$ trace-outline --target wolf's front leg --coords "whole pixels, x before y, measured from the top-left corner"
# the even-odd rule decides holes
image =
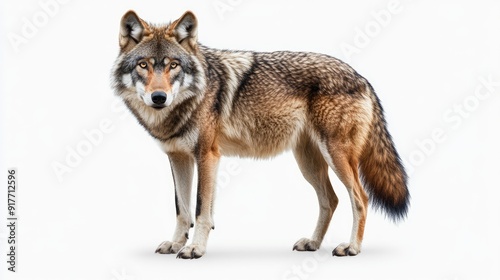
[[[209,149],[206,152],[202,151],[197,155],[198,177],[197,202],[196,209],[196,225],[193,240],[191,244],[182,248],[178,253],[177,258],[190,259],[199,258],[205,254],[207,242],[210,231],[214,226],[212,214],[212,210],[215,193],[215,181],[220,155],[217,149]]]
[[[173,254],[178,253],[181,248],[186,244],[189,234],[189,230],[193,225],[190,209],[190,203],[192,184],[194,165],[194,159],[191,155],[179,153],[168,153],[173,176],[175,188],[175,200],[177,219],[176,229],[173,236],[172,241],[166,241],[160,244],[156,250],[156,253],[167,254]]]

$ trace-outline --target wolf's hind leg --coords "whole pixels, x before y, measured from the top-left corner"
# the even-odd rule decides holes
[[[333,189],[328,176],[328,166],[316,144],[312,142],[308,136],[304,135],[299,141],[293,152],[299,167],[304,177],[314,188],[317,194],[319,205],[319,215],[316,227],[311,238],[303,238],[297,241],[294,245],[293,250],[302,251],[316,251],[320,246],[327,230],[333,214],[338,204],[338,199]]]
[[[353,256],[358,254],[361,250],[361,245],[364,233],[365,223],[367,215],[368,201],[368,196],[364,190],[359,178],[358,167],[358,161],[354,155],[356,154],[340,143],[335,143],[335,141],[330,141],[329,145],[327,145],[326,152],[322,150],[326,159],[331,167],[345,186],[350,197],[353,214],[353,223],[350,242],[341,244],[336,247],[333,252],[333,256]]]
[[[156,253],[165,254],[175,254],[186,244],[189,234],[189,230],[193,225],[193,221],[191,216],[190,205],[191,194],[194,165],[194,158],[186,154],[174,153],[170,153],[169,158],[173,176],[175,188],[175,199],[177,218],[176,228],[173,236],[172,241],[166,241],[160,244],[156,250]]]

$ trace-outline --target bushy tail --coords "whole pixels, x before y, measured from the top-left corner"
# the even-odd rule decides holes
[[[410,195],[407,186],[407,176],[400,158],[395,148],[392,138],[387,129],[382,107],[378,98],[372,89],[374,104],[374,118],[369,135],[360,159],[360,163],[359,167],[363,184],[369,195],[372,206],[376,209],[382,209],[387,215],[391,219],[396,222],[405,218],[408,212]]]

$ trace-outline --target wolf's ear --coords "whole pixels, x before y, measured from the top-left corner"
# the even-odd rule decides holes
[[[191,48],[196,50],[197,38],[197,20],[195,16],[191,11],[187,11],[177,20],[173,22],[170,29],[178,42],[183,46]]]
[[[127,51],[131,49],[141,41],[143,37],[144,31],[146,27],[146,23],[138,17],[134,11],[130,10],[121,19],[119,43],[122,51]]]

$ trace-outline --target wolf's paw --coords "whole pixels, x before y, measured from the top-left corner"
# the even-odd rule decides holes
[[[343,243],[339,245],[332,251],[333,256],[354,256],[360,253],[360,249],[359,247],[349,243]]]
[[[201,257],[205,254],[205,247],[200,245],[192,245],[194,244],[183,247],[179,252],[178,251],[177,258],[188,259],[197,259]]]
[[[166,254],[174,254],[178,252],[184,245],[184,244],[176,242],[164,241],[166,242],[161,243],[156,250],[155,253]]]
[[[320,242],[306,238],[302,238],[295,243],[293,247],[293,250],[302,251],[316,251],[320,246]]]

